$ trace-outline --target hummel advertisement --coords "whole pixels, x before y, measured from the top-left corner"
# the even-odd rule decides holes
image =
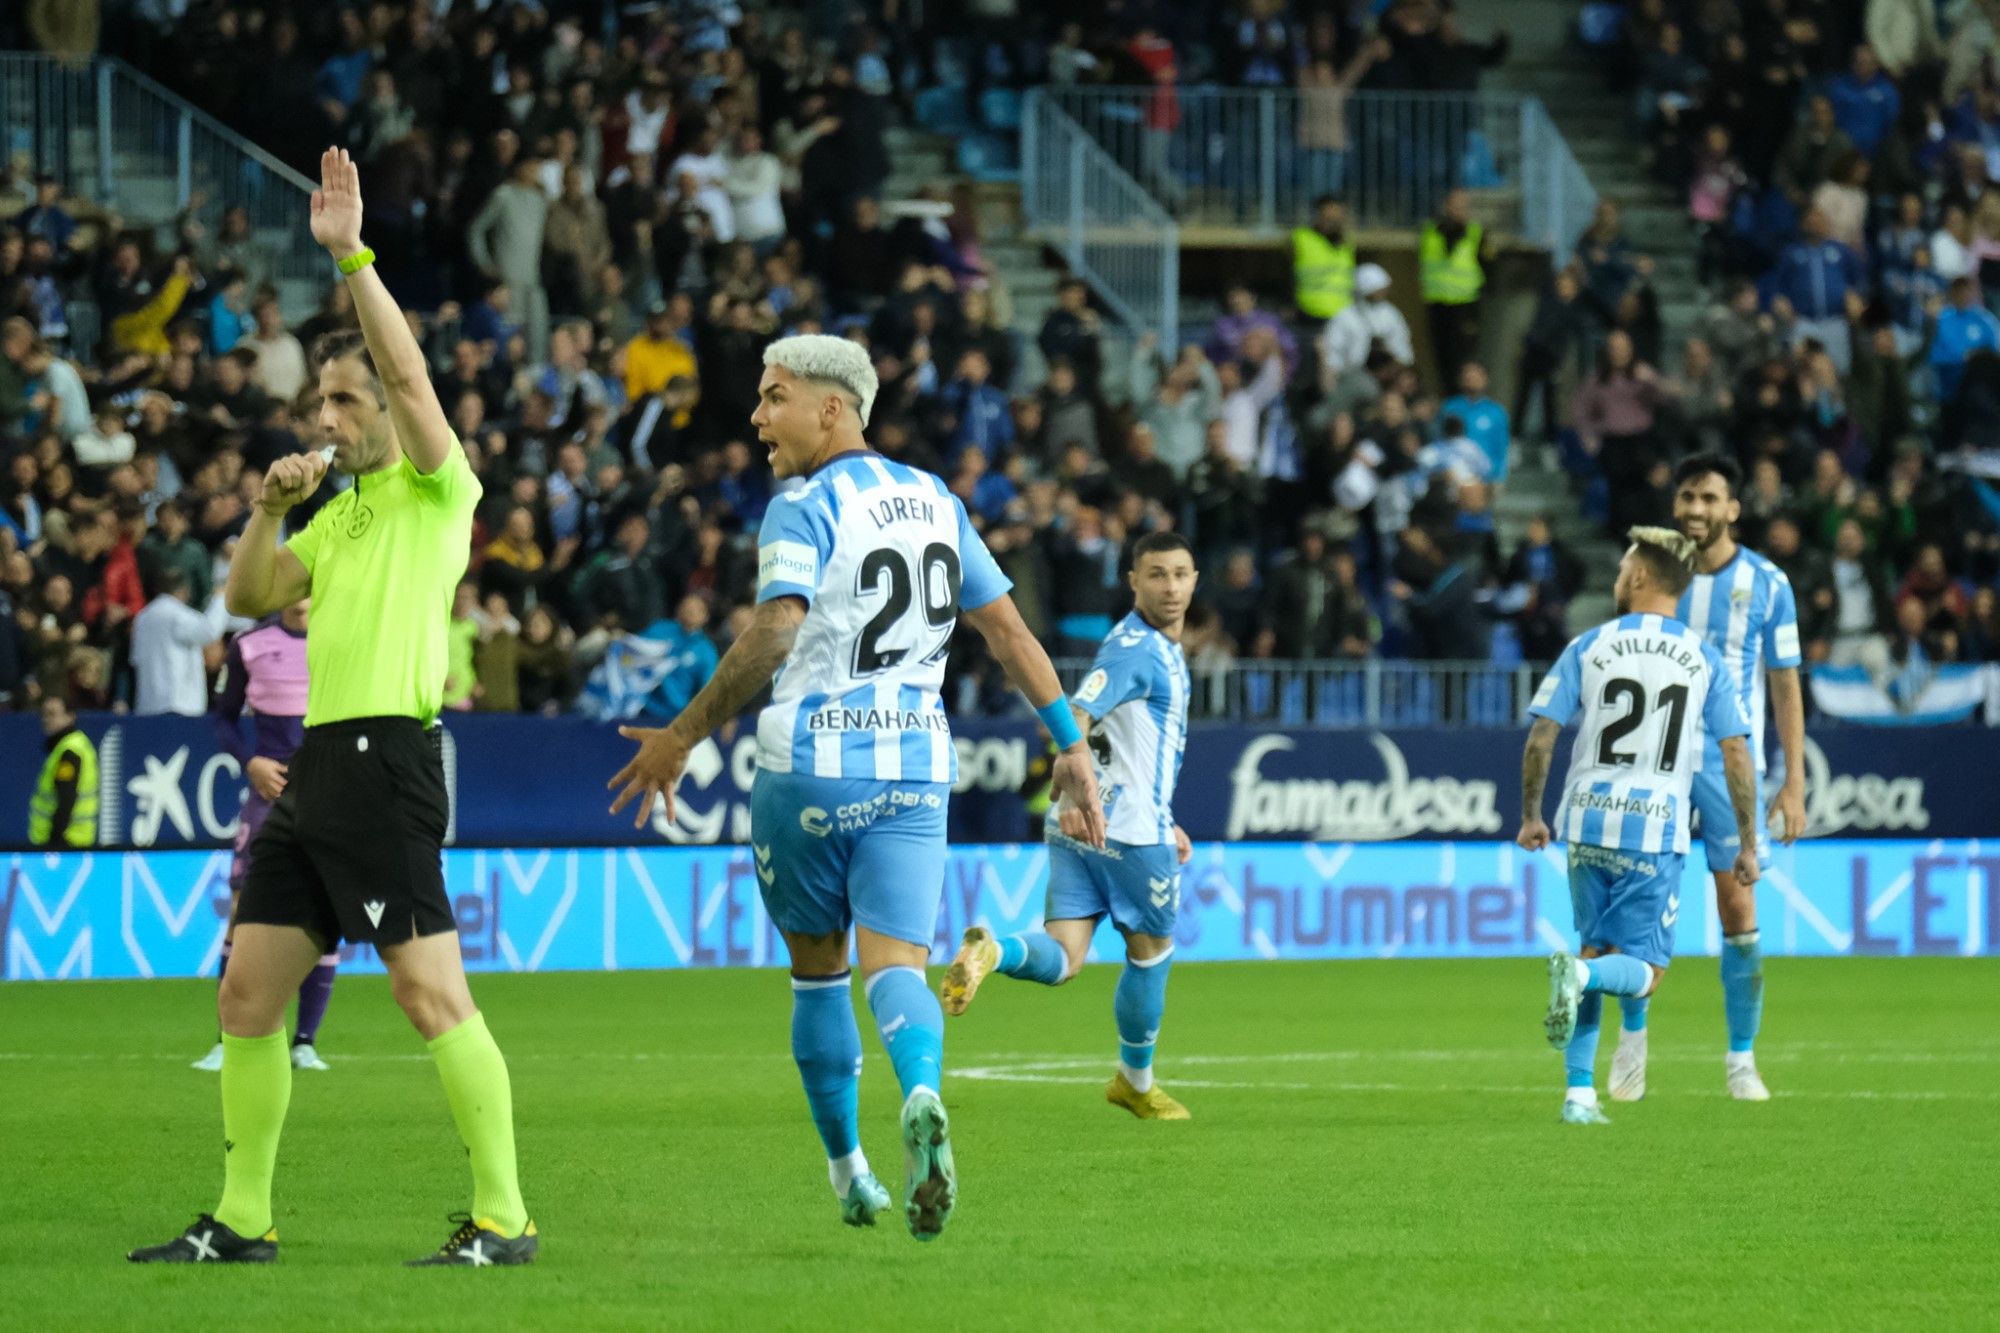
[[[1567,868],[1560,847],[1532,855],[1498,841],[1225,845],[1201,842],[1177,883],[1162,889],[1178,896],[1177,956],[1186,960],[1527,956],[1573,942]],[[453,849],[444,854],[445,875],[468,965],[473,970],[539,971],[779,965],[785,953],[761,906],[756,848]],[[228,852],[158,851],[6,855],[0,909],[0,978],[21,979],[213,975],[227,912]],[[1765,953],[1792,955],[2000,954],[2000,846],[1972,841],[1821,840],[1778,851],[1758,894]],[[950,853],[932,959],[947,962],[965,926],[984,923],[1004,935],[1041,921],[1048,854],[1035,846],[965,846]],[[1721,941],[1706,874],[1691,863],[1665,918],[1681,955],[1713,954]],[[366,971],[381,967],[370,949],[348,945],[345,962]],[[1119,957],[1119,943],[1106,926],[1093,956]]]
[[[1506,729],[1282,730],[1216,724],[1191,727],[1175,804],[1177,819],[1194,838],[1232,842],[1360,842],[1505,838],[1518,815],[1521,732]],[[454,801],[449,842],[458,847],[610,846],[634,841],[630,820],[608,816],[604,781],[631,757],[613,725],[581,719],[459,714],[444,722],[446,779]],[[1833,726],[1812,733],[1806,751],[1809,833],[1817,838],[1978,837],[1996,832],[1988,785],[1968,777],[1992,771],[1993,730],[1973,726],[1902,730]],[[82,727],[99,748],[99,845],[113,848],[220,847],[230,841],[246,788],[242,771],[201,719],[86,715]],[[1005,843],[1029,836],[1021,788],[1040,743],[1031,723],[971,720],[952,724],[960,775],[949,810],[956,843]],[[652,846],[747,843],[757,747],[747,725],[723,743],[701,746],[691,757],[672,818],[657,810],[649,832]],[[37,719],[29,715],[0,715],[0,847],[26,848],[27,812],[43,747]],[[1560,742],[1550,800],[1559,792],[1569,749]]]

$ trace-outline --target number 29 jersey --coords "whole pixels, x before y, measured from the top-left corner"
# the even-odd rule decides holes
[[[1719,654],[1695,631],[1671,617],[1632,614],[1593,629],[1571,641],[1544,680],[1527,711],[1564,727],[1582,715],[1554,834],[1564,842],[1632,852],[1685,853],[1689,845],[1689,798],[1692,779],[1707,741],[1750,734],[1749,716]]]
[[[809,607],[758,724],[758,764],[766,771],[832,778],[938,782],[956,781],[956,757],[939,692],[952,633],[961,609],[976,610],[1006,594],[1012,586],[972,527],[962,504],[938,477],[865,451],[840,455],[816,470],[803,486],[774,498],[760,530],[756,601],[801,597]]]

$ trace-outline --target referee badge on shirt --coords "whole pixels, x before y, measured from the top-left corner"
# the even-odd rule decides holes
[[[346,534],[349,539],[358,539],[368,530],[374,517],[373,509],[364,504],[356,504],[351,511],[346,528]]]

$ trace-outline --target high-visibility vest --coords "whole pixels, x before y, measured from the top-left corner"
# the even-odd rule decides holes
[[[1427,222],[1421,235],[1419,252],[1422,300],[1428,304],[1462,305],[1478,300],[1484,278],[1480,255],[1482,228],[1478,222],[1470,222],[1456,245],[1447,249],[1444,236],[1434,222]]]
[[[29,839],[37,847],[48,842],[56,813],[58,772],[67,764],[74,767],[75,797],[70,818],[63,835],[63,845],[78,848],[92,847],[96,842],[98,803],[98,759],[93,743],[80,731],[72,730],[59,739],[46,760],[30,804]]]
[[[1330,319],[1353,302],[1356,249],[1350,244],[1336,245],[1314,228],[1297,228],[1293,233],[1295,289],[1295,305],[1300,312],[1315,319]]]

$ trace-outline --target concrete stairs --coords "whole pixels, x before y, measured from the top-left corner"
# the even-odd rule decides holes
[[[1514,40],[1508,60],[1488,74],[1483,85],[1487,90],[1519,92],[1540,98],[1597,192],[1619,204],[1628,240],[1655,262],[1652,282],[1660,302],[1666,370],[1678,369],[1681,346],[1694,330],[1706,298],[1697,281],[1693,234],[1680,196],[1655,182],[1640,159],[1640,145],[1629,131],[1630,103],[1605,89],[1602,73],[1593,60],[1571,44],[1571,33],[1578,8],[1576,0],[1463,0],[1458,10],[1468,31],[1481,34],[1505,28]],[[1551,516],[1556,535],[1584,559],[1588,589],[1571,604],[1569,619],[1573,631],[1609,618],[1614,609],[1610,592],[1621,548],[1580,513],[1564,473],[1532,467],[1517,467],[1495,509],[1505,545],[1510,547],[1529,518],[1540,512]]]

